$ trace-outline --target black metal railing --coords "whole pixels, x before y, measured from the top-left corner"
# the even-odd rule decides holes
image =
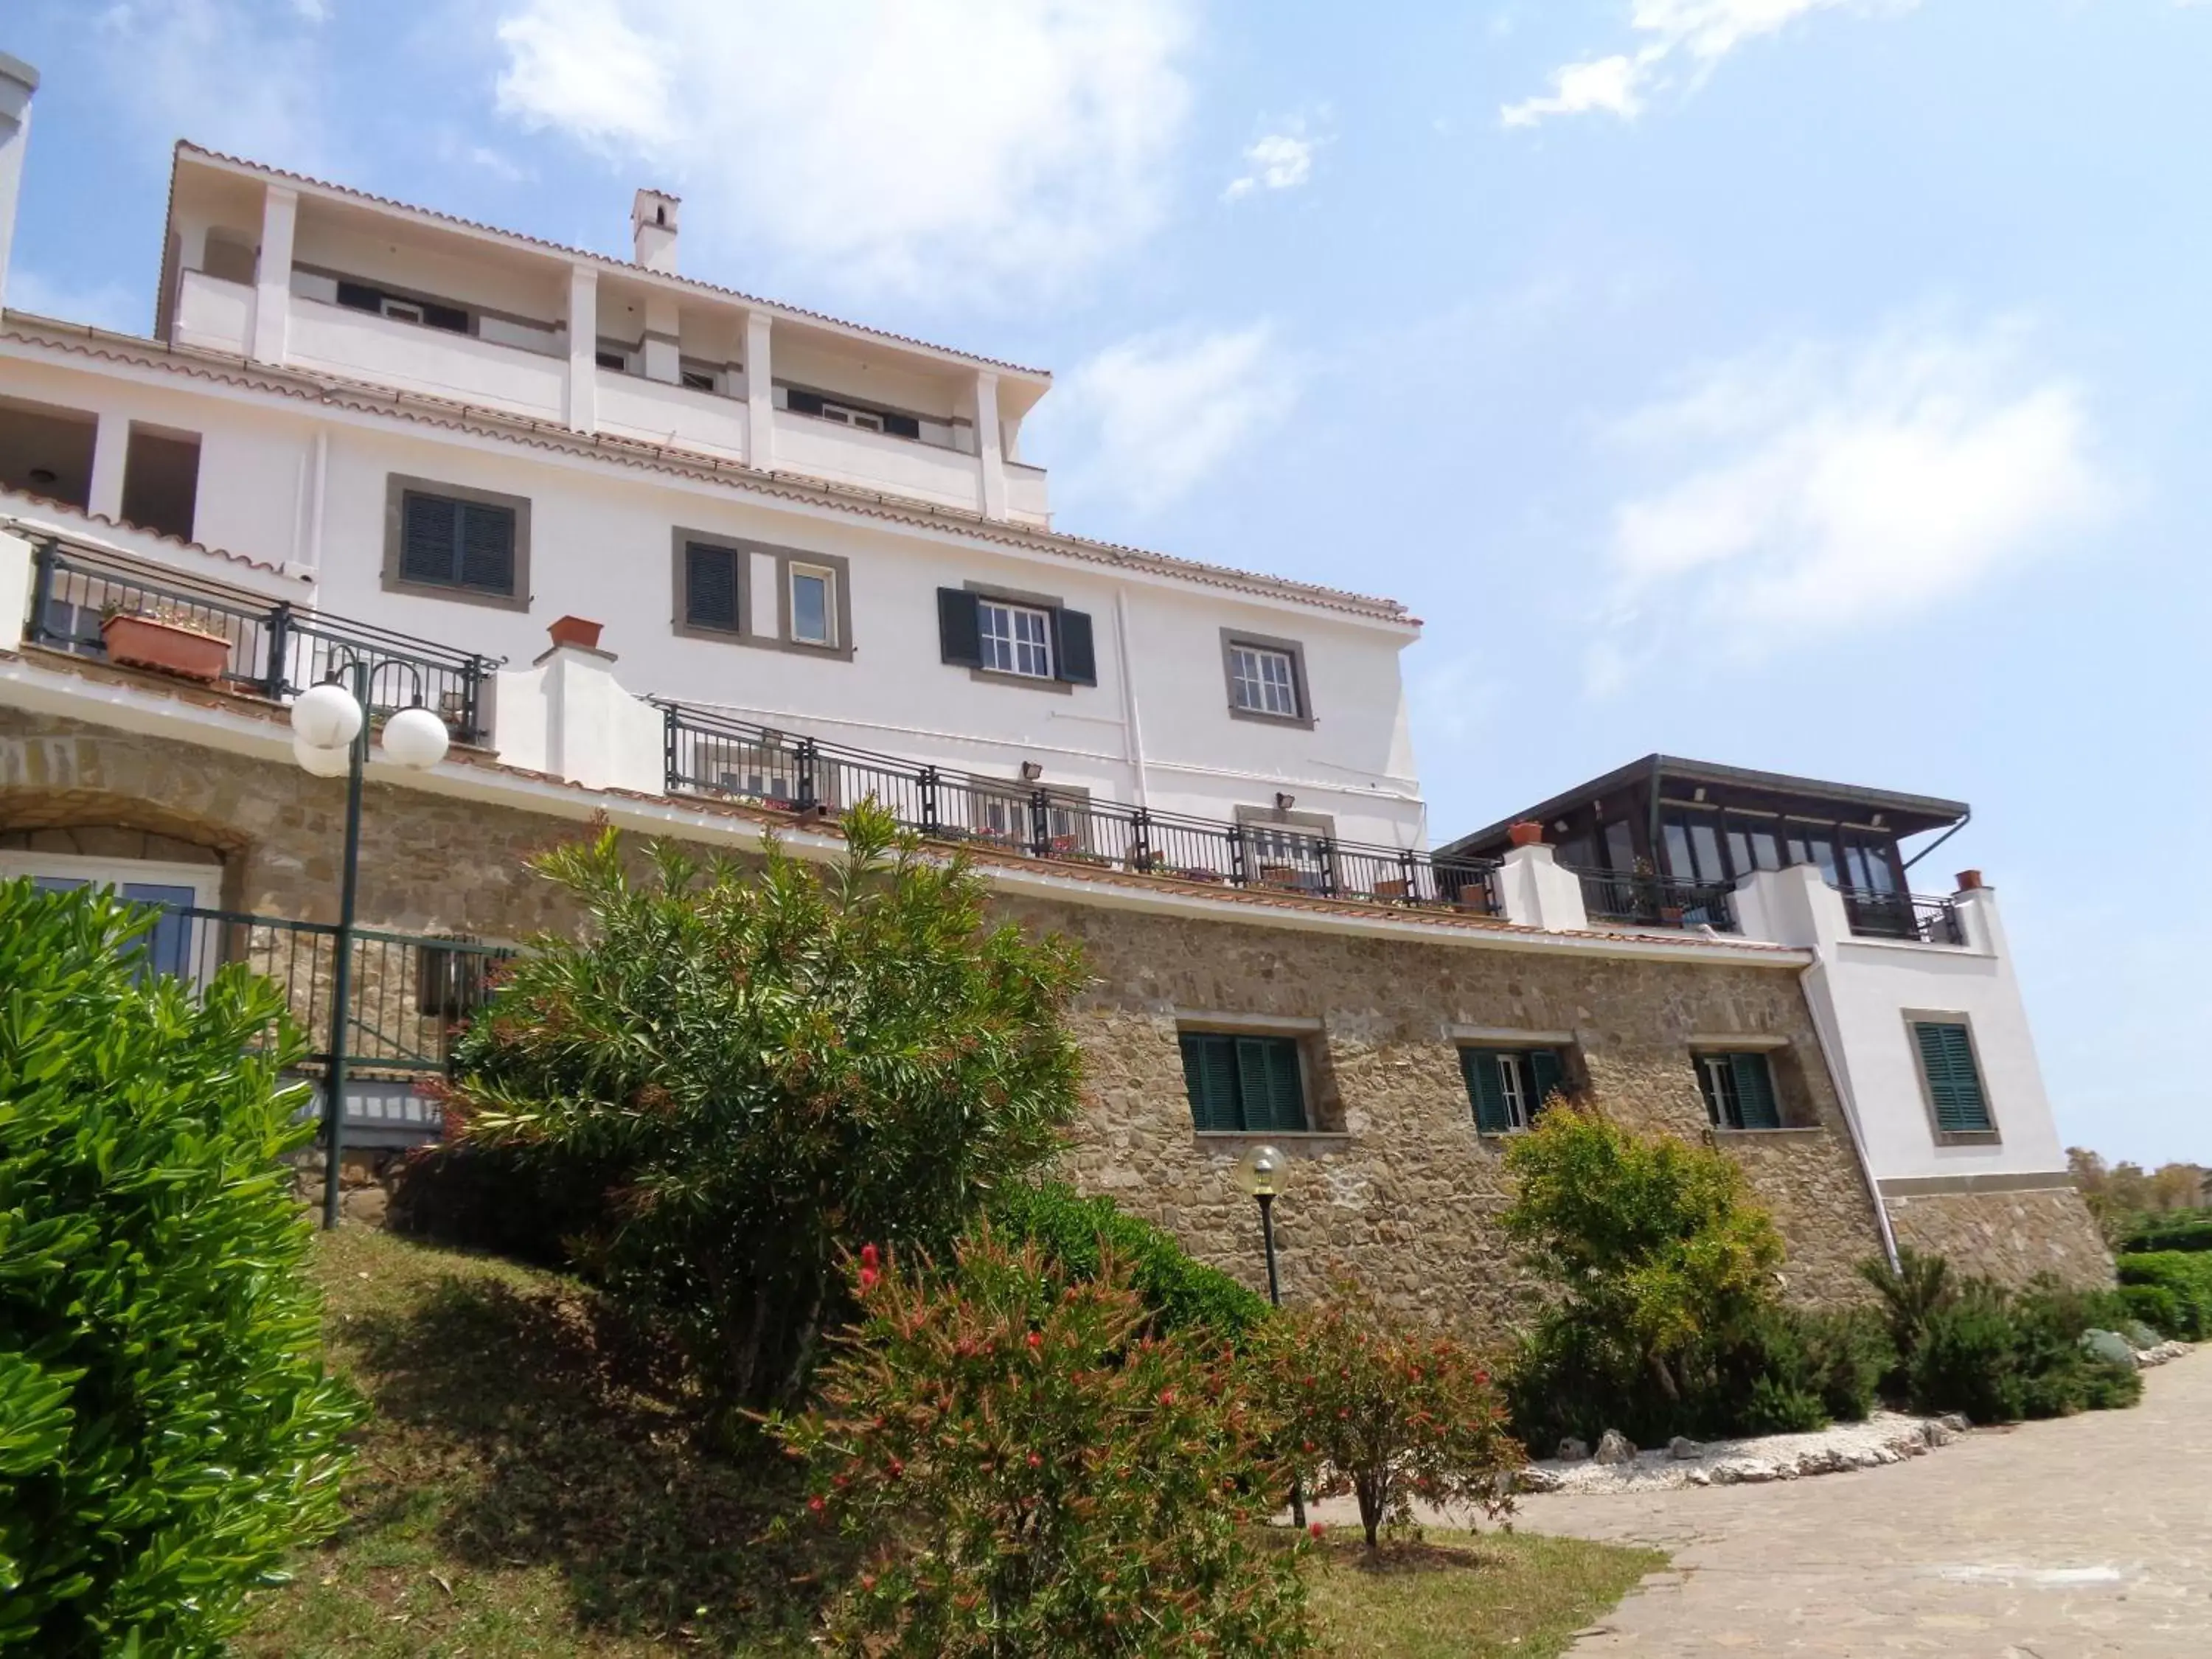
[[[1719,931],[1732,931],[1736,926],[1729,884],[1704,883],[1644,873],[1625,873],[1583,869],[1576,872],[1582,883],[1586,909],[1592,921],[1659,927],[1711,927]]]
[[[123,613],[167,618],[228,641],[229,649],[219,679],[231,689],[281,702],[355,666],[365,666],[371,713],[383,716],[419,703],[444,717],[457,742],[480,744],[489,737],[485,687],[500,659],[460,651],[206,580],[185,573],[51,538],[37,544],[27,637],[32,643],[100,659],[108,655],[102,625],[107,616]]]
[[[1219,885],[1497,915],[1494,860],[1437,860],[1425,852],[1346,842],[1302,827],[1264,822],[1231,823],[1156,811],[872,754],[656,698],[665,722],[665,785],[669,791],[742,799],[796,813],[833,814],[872,796],[902,824],[933,839],[972,842],[1029,857]]]
[[[1851,932],[1856,936],[1961,946],[1966,942],[1962,920],[1953,900],[1846,887],[1839,889]]]

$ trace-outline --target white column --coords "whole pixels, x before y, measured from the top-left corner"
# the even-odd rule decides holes
[[[566,420],[571,430],[588,434],[596,432],[597,270],[580,263],[571,266],[568,314],[568,347]]]
[[[0,532],[0,651],[13,652],[20,647],[25,635],[34,578],[32,544],[25,538]]]
[[[252,332],[252,357],[262,362],[281,365],[286,358],[290,310],[290,283],[296,222],[297,191],[290,188],[271,185],[265,189],[262,230],[257,268],[255,312]]]
[[[614,674],[615,654],[573,644],[549,648],[527,670],[501,670],[496,676],[494,737],[499,758],[505,764],[547,774],[592,788],[621,788],[652,795],[664,791],[663,717],[658,708],[626,691]]]
[[[0,52],[0,297],[4,295],[33,96],[40,82],[37,70]]]
[[[88,511],[121,522],[131,422],[125,416],[105,411],[98,416],[94,457],[88,492]]]
[[[1581,881],[1575,872],[1558,866],[1553,848],[1537,843],[1514,847],[1504,855],[1496,878],[1500,908],[1508,921],[1555,932],[1588,930],[1589,924]]]
[[[775,417],[770,343],[772,319],[766,313],[748,313],[745,331],[744,362],[748,402],[748,464],[758,471],[773,471],[775,465]]]
[[[975,428],[977,436],[980,503],[986,519],[1004,520],[1008,516],[1002,433],[998,410],[998,374],[988,370],[977,373],[975,386]]]
[[[679,378],[679,315],[675,296],[654,293],[647,295],[642,356],[645,377],[668,384],[677,384]]]

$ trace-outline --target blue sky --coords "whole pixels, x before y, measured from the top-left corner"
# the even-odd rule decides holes
[[[1441,840],[1653,749],[1972,799],[1975,822],[1922,869],[1929,887],[1975,865],[2000,889],[2063,1134],[2119,1158],[2212,1159],[2191,1034],[2212,1024],[2199,950],[2212,927],[2206,769],[2207,528],[2212,528],[2212,240],[2201,159],[2212,150],[2212,6],[2173,0],[1496,0],[1382,9],[1217,0],[17,0],[0,43],[43,70],[9,304],[143,330],[149,325],[169,142],[178,136],[556,240],[626,252],[629,193],[648,181],[684,195],[687,271],[1059,372],[1028,437],[1066,529],[1405,599],[1430,624],[1406,662],[1434,833]]]

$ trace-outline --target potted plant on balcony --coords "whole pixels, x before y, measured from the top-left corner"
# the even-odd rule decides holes
[[[229,638],[177,607],[161,604],[140,611],[110,606],[102,613],[101,636],[109,662],[148,669],[205,684],[220,680],[228,663],[233,645]]]

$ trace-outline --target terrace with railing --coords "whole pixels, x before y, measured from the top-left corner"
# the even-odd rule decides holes
[[[1707,927],[1720,932],[1734,931],[1736,923],[1729,884],[1692,881],[1654,874],[1583,869],[1575,872],[1582,882],[1586,912],[1594,922],[1652,927],[1691,928]]]
[[[1343,841],[1303,828],[1267,823],[1221,821],[1147,809],[869,753],[656,698],[665,723],[665,786],[670,792],[749,801],[780,811],[833,814],[872,795],[903,825],[933,839],[970,842],[1070,866],[1121,871],[1210,885],[1498,915],[1494,860],[1439,860],[1427,852]]]
[[[1896,891],[1885,891],[1845,886],[1839,888],[1851,933],[1859,937],[1956,946],[1967,943],[1962,921],[1955,901]]]
[[[362,670],[372,713],[383,717],[410,706],[427,707],[444,718],[456,741],[475,744],[489,741],[487,684],[503,659],[468,653],[291,604],[95,547],[47,537],[34,543],[26,641],[94,659],[111,657],[103,624],[118,614],[167,622],[228,642],[216,682],[227,689],[284,702],[323,681]]]

